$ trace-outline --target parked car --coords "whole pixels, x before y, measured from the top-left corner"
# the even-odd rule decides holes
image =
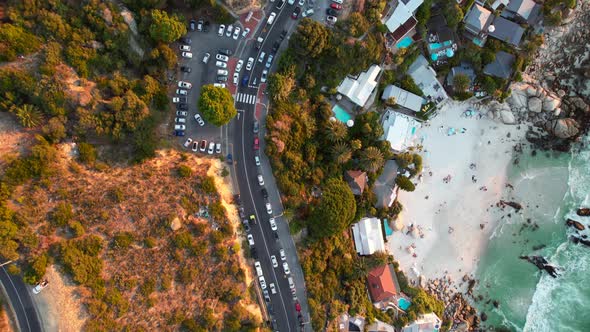
[[[193,141],[192,138],[187,138],[183,145],[185,148],[189,148]]]
[[[256,137],[254,138],[254,142],[253,146],[254,150],[258,150],[259,148],[259,139],[260,138]]]
[[[278,41],[274,43],[271,51],[274,53],[276,53],[278,50],[280,46],[280,41],[279,43]]]
[[[196,26],[196,22],[193,18],[191,21],[190,19],[189,27],[190,31],[195,31]]]
[[[221,143],[216,143],[215,150],[216,153],[219,154],[221,153]]]
[[[188,113],[187,111],[176,111],[176,116],[180,116],[185,117],[189,114]]]
[[[255,120],[253,124],[253,133],[255,133],[255,134],[259,132],[259,122]]]
[[[202,18],[198,20],[197,27],[197,31],[201,32],[203,31],[204,23]]]
[[[337,22],[337,18],[334,16],[327,16],[326,18],[327,22],[331,24],[335,24]]]
[[[302,7],[305,5],[305,0],[299,0],[298,4],[301,8]]]
[[[184,110],[184,111],[188,110],[188,104],[182,103],[178,103],[180,104],[176,104],[176,109],[179,110]]]
[[[191,52],[183,52],[181,53],[182,57],[192,59],[193,55]]]
[[[181,66],[180,69],[181,71],[187,73],[189,73],[193,70],[190,67],[186,66]]]
[[[280,10],[281,9],[284,7],[286,0],[279,0],[276,6],[276,8]]]
[[[275,12],[272,12],[269,16],[268,21],[267,19],[267,24],[271,26],[274,21],[277,15]]]
[[[261,191],[261,193],[264,199],[267,199],[268,197],[268,190],[267,192],[266,188],[262,188]]]
[[[293,19],[297,19],[301,11],[301,8],[300,7],[296,7],[291,16]]]
[[[217,75],[223,76],[227,76],[229,72],[227,71],[229,70],[223,69],[218,69],[217,71]]]
[[[215,143],[214,142],[210,142],[208,148],[208,154],[213,154],[214,152],[215,147]]]
[[[254,61],[254,58],[253,57],[249,57],[247,61],[246,70],[248,70],[248,71],[252,69]]]
[[[270,289],[272,294],[276,294],[277,293],[276,288],[274,283],[270,283],[269,286]]]
[[[278,267],[278,263],[277,259],[275,255],[272,255],[270,256],[272,264],[274,268]]]
[[[343,0],[332,0],[332,2],[342,5],[343,4]]]
[[[280,35],[279,37],[281,41],[284,40],[284,39],[286,36],[288,32],[287,30],[283,30]]]
[[[270,68],[272,64],[272,61],[274,56],[271,54],[269,54],[267,58],[266,64],[265,66],[266,68]]]
[[[236,27],[234,30],[233,35],[233,39],[236,40],[238,39],[240,35],[241,29],[240,27]]]
[[[48,286],[48,282],[47,280],[43,280],[34,287],[32,291],[33,291],[34,294],[39,294],[42,290]]]
[[[295,284],[292,277],[289,277],[288,280],[289,288],[290,288],[293,295],[295,294]]]
[[[182,89],[176,89],[176,94],[185,96],[188,95],[188,90]]]
[[[201,153],[202,152],[205,152],[207,147],[207,141],[205,140],[201,140],[199,149]]]
[[[342,9],[342,5],[338,3],[334,3],[334,2],[330,4],[330,8],[332,8],[336,10],[340,10]]]
[[[286,259],[286,257],[284,249],[281,248],[279,251],[280,256],[281,260],[281,261],[285,261]]]
[[[216,54],[216,59],[220,61],[227,62],[229,59],[229,57],[221,54]]]
[[[326,15],[331,16],[335,16],[335,17],[339,16],[340,13],[336,10],[331,8],[327,8],[326,11]]]
[[[225,83],[213,83],[214,87],[224,88],[226,87]]]
[[[233,75],[233,84],[237,86],[239,81],[239,73],[235,72]]]
[[[263,276],[261,276],[259,277],[259,281],[261,288],[261,289],[265,290],[267,287],[265,280]]]
[[[200,126],[204,126],[204,121],[200,115],[200,114],[196,113],[194,117],[196,121]]]
[[[193,141],[192,150],[193,152],[197,152],[198,150],[199,143],[196,140],[194,143]]]
[[[266,55],[265,52],[261,52],[259,56],[258,61],[259,63],[263,63],[265,56]]]
[[[210,53],[205,53],[205,54],[202,61],[203,63],[207,64],[210,58]]]
[[[186,126],[182,124],[176,124],[174,127],[175,130],[178,131],[184,131],[186,130]]]
[[[288,4],[291,5],[293,5],[295,2],[295,0],[288,0]]]
[[[247,220],[244,220],[243,223],[242,223],[246,232],[249,233],[251,229],[250,228],[249,223],[248,225]]]
[[[273,231],[277,231],[278,228],[276,222],[274,218],[270,218],[269,221],[270,226]]]
[[[288,275],[290,274],[290,270],[287,262],[283,262],[283,269],[285,274]]]
[[[223,75],[218,75],[217,77],[217,81],[220,82],[227,82],[228,78],[227,76]]]
[[[183,130],[175,130],[174,135],[177,136],[185,136],[185,131]]]
[[[192,40],[188,37],[184,36],[186,37],[181,37],[179,40],[181,43],[190,45],[191,43],[192,45]]]
[[[180,117],[176,117],[175,119],[175,123],[179,123],[184,124],[186,123],[186,118]]]
[[[225,68],[223,69],[227,68],[227,63],[225,62],[220,61],[216,61],[216,63],[215,63],[217,67],[221,68]]]
[[[173,97],[172,100],[173,103],[185,103],[187,102],[187,98],[185,97]]]
[[[179,81],[178,83],[178,87],[187,89],[191,89],[192,88],[192,84],[188,82],[183,81]]]
[[[272,208],[271,204],[267,202],[265,205],[267,213],[270,215],[272,215]]]
[[[250,31],[251,31],[250,28],[245,28],[243,32],[242,33],[242,38],[246,38]]]
[[[254,246],[255,245],[253,237],[251,234],[248,234],[247,236],[248,242],[250,246]]]
[[[218,53],[220,53],[224,55],[230,56],[234,53],[231,50],[227,49],[220,49],[219,48]]]
[[[265,83],[267,81],[268,69],[264,69],[261,76],[261,83]]]
[[[190,52],[191,50],[191,46],[187,45],[180,45],[179,47],[180,51],[185,51]]]
[[[311,8],[301,13],[302,17],[309,17],[313,15],[314,13],[314,9]]]
[[[240,72],[243,66],[244,61],[240,59],[237,63],[235,68],[235,72]]]
[[[232,35],[233,29],[233,25],[229,25],[226,30],[226,34],[225,32],[226,37],[230,37]]]
[[[264,186],[265,183],[264,182],[263,176],[260,174],[258,174],[257,179],[260,186]]]
[[[256,219],[254,215],[250,215],[249,218],[251,223],[253,224],[257,224],[257,223]]]
[[[222,23],[219,27],[218,32],[218,36],[223,36],[225,31],[225,25],[223,24]]]

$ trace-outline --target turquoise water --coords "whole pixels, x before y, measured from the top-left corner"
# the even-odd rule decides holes
[[[383,222],[384,227],[386,236],[389,236],[393,234],[393,230],[391,229],[387,220],[388,219],[384,219]]]
[[[410,37],[406,37],[404,38],[396,44],[396,47],[399,48],[405,48],[409,47],[412,43],[412,38]]]
[[[488,326],[503,326],[512,331],[541,332],[548,331],[590,331],[590,315],[577,313],[590,307],[590,248],[574,244],[567,239],[572,230],[566,229],[564,222],[569,216],[588,224],[590,220],[575,216],[575,210],[581,206],[590,206],[590,148],[569,154],[550,154],[540,153],[534,157],[529,153],[519,156],[519,166],[512,166],[508,173],[509,181],[514,187],[513,194],[505,193],[506,198],[519,202],[524,206],[522,214],[512,213],[512,217],[500,220],[481,260],[476,275],[479,283],[475,290],[476,295],[482,295],[484,299],[475,304],[481,312],[485,312],[489,318],[484,324]],[[531,264],[519,259],[518,255],[542,255],[553,264],[562,267],[561,275],[555,279],[539,271]],[[496,309],[488,300],[497,300],[500,306]],[[535,231],[534,223],[539,226]]]
[[[442,47],[443,45],[439,43],[430,43],[429,46],[432,51],[436,50]]]
[[[399,307],[403,310],[407,310],[410,306],[411,304],[412,303],[404,298],[400,298],[398,301],[398,303]]]
[[[341,107],[340,105],[336,104],[332,109],[332,110],[334,113],[336,118],[340,121],[344,123],[348,122],[347,121],[352,119],[352,116]]]
[[[478,38],[473,38],[473,40],[472,40],[474,44],[476,44],[478,46],[483,47],[484,43],[483,41]]]

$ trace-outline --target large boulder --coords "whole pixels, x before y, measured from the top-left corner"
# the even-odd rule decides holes
[[[586,113],[590,112],[590,106],[587,105],[582,98],[578,97],[571,97],[567,99],[569,104],[575,111]]]
[[[528,101],[528,105],[529,111],[537,113],[540,113],[542,110],[542,102],[540,98],[536,97],[530,97]]]
[[[575,119],[569,118],[565,118],[561,119],[556,119],[545,122],[545,129],[550,133],[559,138],[563,138],[564,139],[573,137],[579,133],[579,125]]]
[[[510,97],[508,101],[514,109],[522,109],[527,107],[528,105],[528,97],[526,91],[525,91],[521,89],[513,89]]]
[[[547,95],[544,99],[542,105],[542,110],[545,111],[549,111],[551,112],[555,110],[560,105],[561,101],[560,99],[555,96],[551,95]]]
[[[500,117],[503,123],[506,124],[515,124],[516,122],[516,120],[514,114],[509,110],[501,110],[500,113]]]

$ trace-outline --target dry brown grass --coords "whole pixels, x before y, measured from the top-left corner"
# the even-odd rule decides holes
[[[32,131],[25,131],[18,123],[14,115],[6,112],[0,112],[0,170],[4,168],[9,160],[16,157],[26,150],[27,150],[30,145],[33,141],[33,135]]]

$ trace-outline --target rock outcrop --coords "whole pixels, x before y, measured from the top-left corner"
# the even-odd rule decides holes
[[[572,118],[565,118],[561,119],[556,119],[545,122],[545,129],[550,133],[555,136],[559,138],[565,139],[575,137],[580,131],[580,126],[576,120]]]

